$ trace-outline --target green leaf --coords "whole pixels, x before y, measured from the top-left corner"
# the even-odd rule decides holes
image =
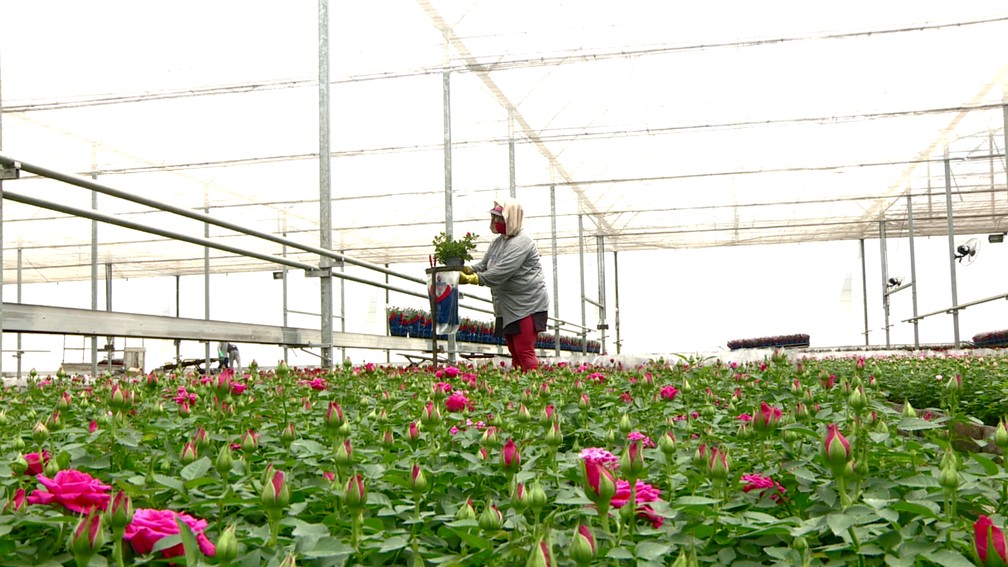
[[[296,537],[319,536],[325,536],[329,535],[329,530],[324,524],[316,524],[304,522],[299,522],[291,534]]]
[[[944,567],[972,567],[974,563],[961,554],[951,550],[943,550],[931,553],[924,554],[924,558]]]
[[[904,431],[914,431],[939,428],[942,427],[942,424],[932,422],[919,418],[902,418],[898,424],[897,428]]]
[[[633,554],[628,550],[622,547],[615,547],[610,549],[606,556],[608,558],[622,560],[630,560],[634,559]]]
[[[184,486],[180,480],[160,474],[154,474],[154,481],[159,484],[166,487],[171,488],[177,491],[181,492],[184,490]]]
[[[184,479],[188,481],[198,478],[204,477],[209,470],[212,464],[208,457],[203,457],[185,466],[180,472],[180,476]]]
[[[468,545],[476,549],[488,549],[492,547],[489,541],[478,535],[478,528],[451,527],[451,531],[459,537],[464,542]]]
[[[827,524],[835,536],[840,536],[846,532],[855,522],[855,518],[850,515],[842,513],[831,513],[826,518]]]
[[[186,562],[186,566],[194,566],[198,564],[202,554],[198,543],[195,536],[188,525],[184,521],[181,517],[176,516],[175,520],[178,527],[185,554]]]
[[[300,556],[307,559],[344,556],[348,556],[354,553],[354,549],[340,540],[327,536],[317,540],[314,544],[300,551]]]
[[[637,544],[634,554],[637,559],[655,560],[668,553],[672,545],[656,542],[648,541],[644,541]]]
[[[328,455],[328,450],[320,443],[316,441],[308,439],[299,439],[291,442],[291,453],[292,453],[302,458],[309,456],[323,456]]]
[[[679,498],[675,501],[674,506],[678,507],[693,506],[709,506],[719,502],[721,500],[698,496],[686,496]]]
[[[939,507],[936,503],[928,501],[900,501],[892,504],[891,507],[894,510],[908,512],[925,517],[934,518],[938,516]]]
[[[407,546],[409,542],[402,536],[393,536],[383,542],[379,549],[382,553],[399,550]]]
[[[978,453],[974,453],[970,456],[983,467],[987,475],[993,475],[999,472],[1000,467],[990,459]]]

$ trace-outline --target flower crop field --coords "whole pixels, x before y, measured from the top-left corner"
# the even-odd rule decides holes
[[[777,354],[761,363],[735,365],[686,358],[633,368],[560,364],[522,375],[495,366],[414,368],[345,365],[332,371],[289,368],[208,377],[153,374],[131,378],[32,377],[27,386],[3,389],[0,420],[0,565],[710,565],[1002,565],[1008,556],[1002,531],[1008,511],[1008,479],[999,452],[1008,445],[1004,422],[1008,360],[997,356],[854,358],[791,361]],[[960,437],[965,429],[991,432],[966,451]]]

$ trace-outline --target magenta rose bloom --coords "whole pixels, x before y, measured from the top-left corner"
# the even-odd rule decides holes
[[[450,412],[459,412],[464,410],[470,403],[469,399],[461,392],[455,392],[445,400],[446,409]]]
[[[635,481],[636,488],[635,501],[637,507],[636,509],[638,517],[646,519],[651,522],[655,529],[660,528],[664,522],[664,518],[656,513],[648,503],[660,500],[660,491],[659,489],[640,480]],[[624,480],[618,480],[616,493],[611,500],[611,505],[615,508],[620,508],[629,502],[630,492],[630,487],[628,482]]]
[[[110,500],[109,491],[111,487],[102,483],[88,474],[77,470],[70,469],[58,471],[52,480],[41,474],[36,477],[37,481],[45,487],[48,491],[34,490],[28,497],[28,503],[33,504],[45,504],[58,503],[75,512],[86,513],[96,506],[104,509]]]
[[[207,522],[201,519],[197,519],[187,514],[170,510],[136,509],[132,521],[126,528],[123,537],[128,541],[135,552],[141,555],[150,553],[157,542],[166,537],[178,534],[180,529],[176,523],[176,517],[180,518],[190,529],[196,537],[201,552],[208,556],[214,556],[216,547],[206,538],[204,531],[207,526]],[[162,550],[162,555],[166,558],[184,555],[184,546],[180,543],[172,547]]]
[[[28,466],[24,474],[27,475],[36,476],[42,473],[51,456],[48,451],[43,449],[42,453],[29,453],[23,456],[28,464]]]

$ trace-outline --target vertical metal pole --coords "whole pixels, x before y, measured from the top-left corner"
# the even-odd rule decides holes
[[[97,311],[98,292],[97,288],[98,274],[98,224],[96,220],[92,220],[91,225],[91,310]],[[92,377],[97,377],[98,373],[97,335],[91,335],[91,367]],[[92,180],[97,180],[96,144],[92,144]],[[92,189],[91,204],[93,210],[98,210],[98,193]]]
[[[882,296],[884,315],[884,328],[887,348],[891,346],[890,337],[890,305],[888,289],[887,244],[886,222],[882,219],[879,223],[880,245],[881,272],[882,286]]]
[[[954,348],[960,348],[959,321],[957,291],[956,266],[955,251],[955,238],[953,212],[952,198],[951,193],[951,169],[947,145],[944,152],[945,183],[946,189],[946,208],[948,228],[948,245],[952,302],[952,310],[954,337]]]
[[[211,315],[210,308],[210,253],[208,247],[204,247],[204,264],[203,268],[204,282],[204,319],[209,320]],[[205,352],[204,360],[205,366],[205,375],[209,376],[211,372],[211,350],[210,341],[204,342]],[[209,223],[204,223],[204,237],[209,239]],[[209,214],[209,207],[207,204],[204,209],[204,214]]]
[[[1006,187],[1006,192],[1008,192],[1008,87],[1006,87],[1003,96],[1005,104],[1003,106],[1003,121],[1004,125],[1003,129],[1004,137],[1005,159]]]
[[[988,136],[988,155],[990,156],[989,163],[989,177],[990,199],[990,205],[991,211],[995,211],[996,203],[995,178],[995,157],[994,132],[989,129]]]
[[[450,71],[446,68],[443,72],[443,92],[444,176],[445,200],[445,232],[450,238],[453,234],[452,164],[451,104],[451,90]],[[437,361],[436,306],[435,299],[432,294],[431,304],[432,326],[431,334],[432,342],[432,359],[436,365]],[[449,362],[454,363],[457,346],[454,334],[449,334],[447,343],[448,357]],[[433,273],[430,278],[436,278],[437,274]]]
[[[615,339],[616,354],[619,355],[621,351],[620,322],[619,297],[619,291],[618,280],[619,276],[618,265],[618,254],[615,250],[613,253],[614,259],[614,313]]]
[[[559,359],[561,352],[561,346],[560,342],[561,336],[559,320],[559,285],[558,280],[559,276],[558,263],[557,235],[556,214],[556,188],[554,184],[550,184],[550,191],[551,219],[551,244],[552,266],[553,290],[554,345],[554,354]]]
[[[868,309],[867,282],[866,262],[865,251],[865,244],[864,239],[860,239],[859,242],[861,263],[862,277],[863,316],[864,328],[863,334],[865,346],[869,346],[869,332]]]
[[[509,112],[508,123],[508,138],[509,160],[509,191],[510,197],[515,198],[516,196],[516,183],[515,160],[514,120],[513,114]]]
[[[112,262],[105,262],[106,303],[106,311],[111,313],[112,309]],[[114,336],[106,336],[107,341],[105,349],[107,358],[107,366],[109,375],[113,373]]]
[[[23,250],[19,247],[17,250],[17,303],[21,305],[22,299],[22,274],[23,260],[22,256]],[[22,333],[18,332],[17,335],[17,378],[19,382],[22,375],[22,360],[23,356]]]
[[[385,316],[387,331],[388,333],[388,310],[390,306],[390,291],[387,286],[384,290]],[[386,357],[386,363],[391,364],[391,349],[385,349]],[[387,271],[384,275],[386,287],[390,282],[390,277]],[[389,268],[389,264],[385,262],[384,266],[387,270]]]
[[[580,288],[581,330],[582,354],[587,354],[587,334],[586,303],[585,276],[584,246],[583,227],[583,215],[578,214],[578,237],[579,259]]]
[[[605,286],[604,235],[598,234],[596,236],[597,255],[598,287],[598,299],[600,338],[600,354],[606,353],[606,330],[607,326],[606,322],[605,299],[606,288]]]
[[[181,283],[180,278],[180,274],[176,274],[175,278],[176,288],[176,319],[181,317],[180,311],[181,305],[181,293],[180,289]],[[181,339],[177,338],[174,340],[176,365],[182,361],[180,349],[181,343]]]
[[[320,230],[320,248],[331,249],[332,244],[331,197],[330,105],[329,50],[329,29],[328,0],[318,0],[318,48],[319,84],[319,114]],[[332,277],[331,273],[332,259],[320,255],[320,266],[324,272],[320,279],[321,347],[321,367],[327,369],[332,368],[333,361],[332,352],[333,327],[332,323],[333,303]]]
[[[910,270],[913,318],[914,336],[914,344],[915,348],[919,348],[920,344],[919,337],[918,303],[917,290],[916,262],[915,257],[915,235],[913,209],[911,196],[907,194],[907,206],[909,237]]]
[[[346,319],[345,304],[346,306],[345,287],[345,279],[340,278],[339,286],[340,296],[340,333],[346,333],[346,327],[345,323]],[[341,345],[341,361],[346,362],[346,347]],[[341,259],[340,264],[340,271],[341,273],[345,272],[345,263]],[[345,250],[341,250],[340,253],[345,255]]]
[[[288,270],[286,265],[281,270],[282,282],[282,323],[284,328],[288,328]],[[285,363],[288,362],[289,350],[286,344],[283,347],[283,359]],[[282,234],[285,239],[287,235],[286,216],[283,220],[284,225]],[[284,244],[282,250],[282,255],[285,259],[287,255],[287,248]]]

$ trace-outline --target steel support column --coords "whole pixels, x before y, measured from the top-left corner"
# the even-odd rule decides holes
[[[318,0],[318,63],[319,85],[319,191],[320,213],[319,223],[320,237],[320,247],[324,249],[332,249],[332,229],[330,125],[329,31],[328,0]],[[333,297],[331,269],[332,262],[330,258],[322,256],[319,264],[322,269],[320,280],[321,359],[320,364],[323,369],[332,368],[333,360],[332,354],[333,324],[332,319]]]
[[[945,185],[946,193],[946,208],[948,228],[948,254],[950,269],[950,273],[952,308],[954,339],[954,347],[959,349],[960,343],[958,302],[957,295],[956,263],[955,254],[955,237],[953,211],[951,188],[951,170],[950,161],[948,155],[948,149],[946,146],[944,156]]]

